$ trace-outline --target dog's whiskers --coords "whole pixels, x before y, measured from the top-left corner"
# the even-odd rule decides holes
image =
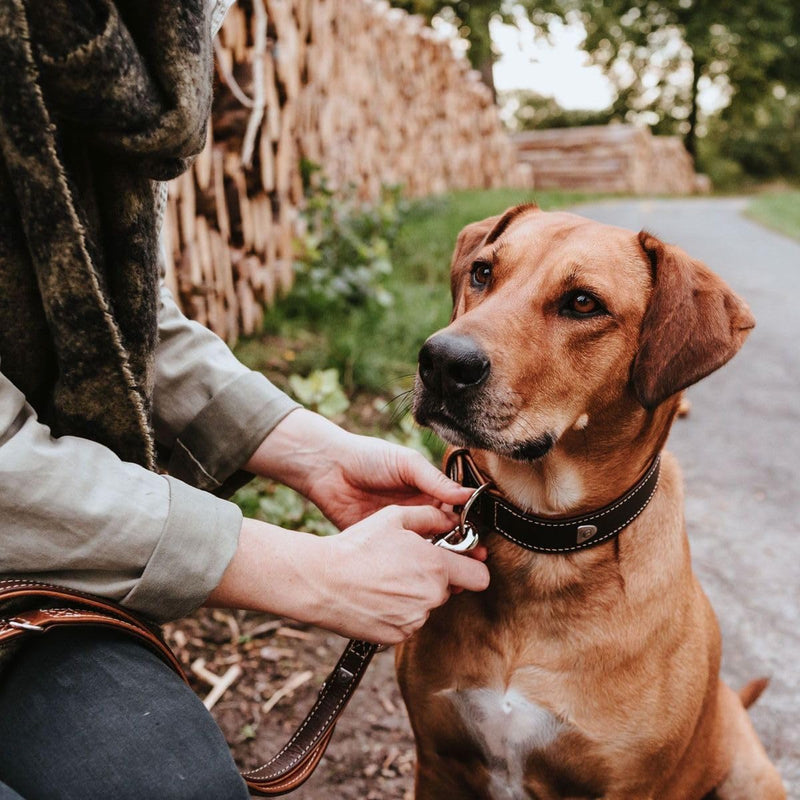
[[[413,389],[409,389],[401,392],[388,400],[383,407],[382,411],[391,410],[389,422],[392,426],[396,425],[411,412],[413,401]]]

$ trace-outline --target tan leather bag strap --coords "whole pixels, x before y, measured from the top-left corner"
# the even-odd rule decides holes
[[[6,618],[0,618],[0,648],[25,638],[43,634],[50,630],[72,625],[91,625],[114,628],[137,638],[159,656],[186,681],[186,677],[179,662],[154,626],[149,625],[117,604],[94,596],[52,585],[26,580],[0,580],[0,603],[15,601],[23,610]],[[262,766],[242,774],[252,792],[264,796],[283,795],[299,787],[313,772],[323,755],[338,719],[353,694],[378,646],[363,641],[351,640],[323,686],[313,707],[296,732],[279,752]]]

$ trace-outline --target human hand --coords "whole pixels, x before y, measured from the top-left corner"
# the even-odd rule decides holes
[[[450,480],[416,451],[372,437],[355,435],[347,432],[320,416],[304,409],[299,409],[289,414],[273,431],[246,465],[247,469],[285,483],[313,501],[333,523],[344,529],[387,505],[462,505],[471,496],[471,491]]]
[[[489,571],[481,561],[435,547],[421,537],[444,532],[454,527],[455,515],[430,506],[389,506],[335,536],[322,538],[289,531],[251,519],[244,520],[238,548],[217,589],[209,596],[208,605],[266,611],[308,622],[349,637],[387,644],[401,642],[421,627],[432,609],[446,602],[452,590],[482,591],[489,583]]]
[[[423,537],[451,530],[457,520],[455,516],[430,506],[388,506],[338,535],[323,540],[329,549],[324,585],[328,593],[324,619],[316,623],[347,636],[388,644],[395,644],[405,640],[423,625],[433,609],[445,603],[453,591],[483,591],[489,584],[488,568],[479,560],[435,547]],[[485,559],[485,551],[479,551],[478,558]]]

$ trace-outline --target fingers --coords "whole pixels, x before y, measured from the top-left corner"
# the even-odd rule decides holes
[[[487,561],[488,555],[488,549],[483,545],[478,545],[471,550],[466,552],[465,555],[476,560],[483,562]]]
[[[472,494],[472,490],[462,486],[449,478],[420,454],[413,451],[407,451],[401,456],[399,465],[402,478],[405,483],[416,487],[433,498],[449,505],[457,505],[465,503]]]
[[[467,554],[454,553],[437,548],[436,552],[442,556],[442,564],[446,572],[446,584],[455,590],[466,589],[472,591],[483,591],[489,585],[489,572],[484,563],[488,554],[486,547],[479,545],[475,550]],[[401,525],[404,529],[424,537],[448,531],[458,522],[458,515],[432,506],[394,506],[383,510],[389,515],[396,517],[394,522]]]
[[[470,558],[466,558],[460,554],[439,550],[443,559],[448,575],[448,581],[450,586],[475,592],[485,591],[489,584],[489,571],[485,564],[478,560]]]
[[[487,549],[480,545],[470,557],[436,548],[446,572],[446,586],[473,591],[482,591],[489,586],[489,572],[484,562],[487,556]],[[424,536],[447,531],[458,521],[458,516],[430,506],[417,506],[413,507],[394,507],[393,512],[400,516],[404,528]]]
[[[458,514],[433,506],[391,506],[383,511],[392,518],[392,522],[407,530],[426,537],[430,535],[441,533],[451,530],[458,521]]]

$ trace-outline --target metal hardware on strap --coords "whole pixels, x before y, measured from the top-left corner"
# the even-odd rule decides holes
[[[7,626],[13,629],[22,630],[32,632],[43,632],[46,630],[43,626],[22,620],[18,619],[11,619],[6,621]]]
[[[475,489],[472,495],[462,507],[459,524],[451,531],[433,540],[435,545],[457,553],[467,552],[479,544],[479,536],[474,527],[467,519],[469,512],[477,498],[492,485],[488,481]]]
[[[493,485],[489,482],[483,482],[475,488],[474,492],[461,509],[459,524],[451,531],[432,540],[435,545],[454,552],[463,553],[473,549],[479,542],[479,536],[473,525],[468,520],[469,513],[473,505],[480,495]],[[468,468],[472,470],[473,475],[478,474],[467,450],[461,449],[452,452],[448,457],[445,471],[451,479],[464,485]]]
[[[473,549],[479,542],[479,538],[472,525],[463,525],[460,523],[456,528],[437,539],[433,540],[434,545],[456,553],[463,553]]]

